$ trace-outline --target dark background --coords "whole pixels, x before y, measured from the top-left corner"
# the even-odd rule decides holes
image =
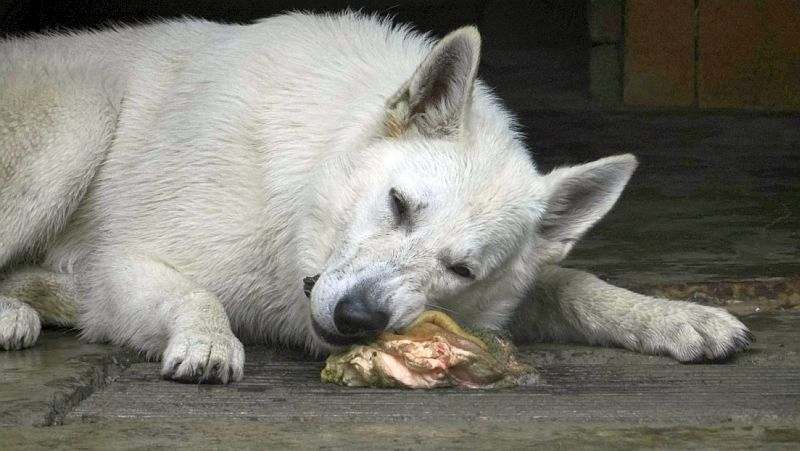
[[[0,0],[0,29],[5,36],[49,30],[97,28],[112,22],[132,23],[171,17],[190,16],[217,21],[245,23],[289,10],[338,11],[348,8],[396,16],[397,21],[412,23],[421,31],[430,31],[440,36],[462,25],[476,24],[483,34],[484,44],[480,76],[495,88],[512,109],[519,112],[532,109],[562,108],[566,106],[582,107],[589,101],[588,74],[590,44],[587,23],[588,2],[584,0],[500,0],[488,1],[466,0],[360,0],[173,0],[169,1],[147,0]]]

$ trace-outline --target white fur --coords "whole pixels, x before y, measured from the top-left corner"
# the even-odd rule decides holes
[[[52,318],[53,305],[18,287],[47,285],[60,294],[54,298],[78,307],[76,324],[85,338],[128,345],[164,360],[163,375],[181,380],[240,380],[244,358],[240,341],[279,342],[319,353],[333,349],[311,330],[312,317],[323,329],[336,332],[331,313],[337,301],[356,285],[370,283],[372,305],[390,313],[390,329],[404,326],[426,308],[442,308],[468,326],[499,328],[513,323],[520,337],[567,339],[625,346],[639,351],[666,353],[683,360],[721,357],[746,345],[744,325],[725,313],[692,305],[656,301],[617,288],[610,297],[600,281],[585,285],[598,293],[596,309],[577,308],[593,295],[579,289],[551,302],[527,298],[539,268],[560,261],[580,236],[611,208],[637,164],[630,154],[541,175],[514,130],[514,120],[475,75],[481,40],[475,28],[461,28],[439,42],[376,18],[349,13],[329,16],[286,14],[243,27],[188,19],[94,32],[29,37],[0,43],[0,263],[9,273],[0,280],[0,340],[5,348],[31,345],[39,330],[21,299]],[[395,222],[388,193],[394,187],[413,205],[412,221],[401,226]],[[309,299],[303,294],[302,277],[322,273]],[[448,265],[468,264],[476,280],[453,275]],[[686,328],[700,321],[710,321],[701,341]],[[42,269],[22,269],[14,262],[35,260]],[[624,315],[624,331],[613,324]],[[672,322],[651,319],[666,313]],[[544,277],[544,282],[576,277]]]

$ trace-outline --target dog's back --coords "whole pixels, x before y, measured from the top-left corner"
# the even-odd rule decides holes
[[[350,14],[332,17],[295,14],[268,19],[251,26],[224,25],[196,20],[184,20],[93,32],[33,36],[0,43],[0,164],[0,266],[44,248],[67,225],[93,179],[100,187],[103,206],[94,205],[90,194],[74,222],[77,227],[92,221],[100,207],[109,221],[125,221],[122,233],[151,232],[158,237],[176,230],[169,217],[177,211],[166,191],[185,191],[199,179],[219,180],[221,186],[206,186],[199,202],[229,206],[228,199],[206,197],[206,193],[232,190],[233,199],[248,199],[267,191],[278,193],[303,185],[308,166],[323,147],[333,151],[362,136],[358,121],[379,113],[383,97],[409,76],[424,54],[427,43],[404,32],[393,32],[386,22]],[[51,253],[52,266],[69,270],[78,257],[73,249]],[[274,186],[262,186],[263,174],[253,172],[265,157],[269,160],[267,182],[274,181]],[[90,241],[91,228],[84,228],[70,236]],[[181,234],[193,230],[184,214]],[[154,216],[137,231],[135,220]],[[236,217],[229,211],[219,212],[231,221]],[[270,153],[256,155],[255,146]],[[159,187],[150,182],[159,173]],[[248,218],[263,224],[268,218]],[[271,211],[284,217],[289,211]],[[95,173],[104,159],[103,171]],[[287,192],[293,200],[298,192]]]
[[[109,145],[113,134],[122,90],[120,76],[124,71],[117,65],[103,62],[112,52],[102,50],[112,33],[105,33],[101,36],[87,34],[74,36],[32,37],[0,43],[0,161],[0,268],[14,257],[21,258],[37,250],[63,227],[67,219],[77,207]]]

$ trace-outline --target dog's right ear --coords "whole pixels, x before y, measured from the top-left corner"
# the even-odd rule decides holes
[[[445,137],[456,136],[460,131],[471,96],[480,58],[481,37],[477,29],[471,25],[451,32],[438,42],[416,70],[411,78],[387,101],[387,110],[384,124],[386,136],[398,137],[414,131],[433,137]]]
[[[556,169],[544,176],[545,186],[545,209],[540,224],[541,252],[549,256],[551,263],[556,263],[566,257],[573,246],[581,237],[586,232],[610,210],[617,200],[638,164],[636,158],[629,153],[605,158],[578,166]]]

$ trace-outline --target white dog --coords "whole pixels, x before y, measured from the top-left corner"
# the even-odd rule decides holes
[[[646,297],[609,285],[588,274],[556,266],[578,239],[612,207],[637,164],[633,155],[620,155],[540,175],[515,130],[514,119],[476,76],[480,47],[480,33],[470,26],[456,30],[437,42],[385,20],[350,13],[324,16],[297,13],[270,18],[248,26],[181,20],[92,32],[25,37],[0,43],[0,268],[0,345],[7,350],[33,346],[42,323],[77,326],[85,339],[126,345],[163,360],[163,376],[179,380],[226,382],[243,378],[244,351],[239,340],[279,342],[320,354],[389,329],[402,328],[428,307],[445,310],[466,326],[510,329],[519,339],[568,341],[619,346],[645,353],[667,354],[682,361],[723,358],[750,344],[748,328],[724,310]]]

